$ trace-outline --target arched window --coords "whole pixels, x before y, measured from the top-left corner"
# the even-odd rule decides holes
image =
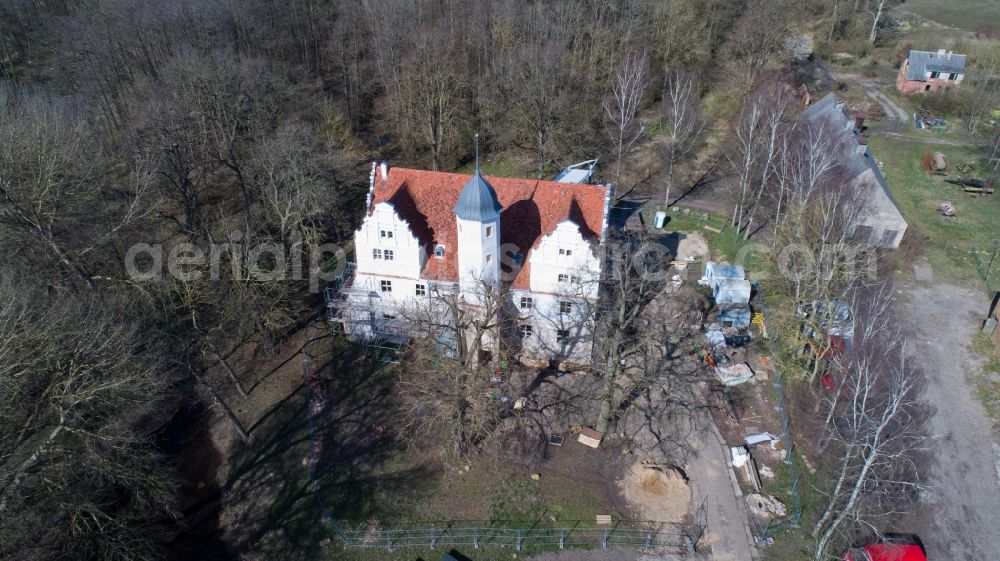
[[[435,246],[434,251],[434,256],[437,258],[443,258],[445,255],[445,246],[440,244]]]

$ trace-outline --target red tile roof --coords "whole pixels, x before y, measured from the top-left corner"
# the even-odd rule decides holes
[[[530,270],[528,255],[544,235],[552,233],[558,223],[567,218],[579,225],[584,238],[594,242],[598,241],[603,228],[606,187],[602,185],[569,184],[543,180],[487,177],[487,181],[493,186],[502,206],[500,227],[501,243],[511,243],[520,248],[525,257],[525,265],[514,277],[513,288],[528,289]],[[429,255],[433,255],[433,246],[440,244],[446,247],[445,259],[430,257],[421,274],[421,278],[451,281],[458,281],[456,220],[453,210],[462,189],[471,176],[462,174],[416,170],[404,168],[390,168],[386,179],[376,172],[372,205],[385,201],[392,202],[401,218],[405,219],[420,242],[426,245]]]

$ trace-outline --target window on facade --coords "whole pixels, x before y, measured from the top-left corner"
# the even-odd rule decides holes
[[[885,246],[891,246],[895,244],[895,241],[898,235],[898,231],[888,229],[883,231],[880,241],[880,245]]]
[[[559,255],[562,256],[571,256],[572,254],[572,250],[570,249],[560,248],[559,251]]]
[[[570,282],[574,284],[578,284],[580,281],[579,277],[575,275],[570,275]]]
[[[392,293],[392,285],[390,280],[381,280],[380,283],[381,292],[386,293]]]
[[[523,339],[531,337],[533,334],[533,325],[521,325],[519,327],[520,337]]]
[[[486,229],[486,237],[491,238],[493,235],[493,226],[487,226]]]
[[[560,301],[559,304],[560,314],[568,314],[572,313],[572,303],[568,301]]]
[[[422,284],[416,284],[415,287],[415,292],[416,296],[426,296],[426,285]]]
[[[559,274],[558,277],[558,282],[563,283],[569,282],[569,275],[565,274]]]
[[[569,338],[569,331],[560,329],[561,330],[557,330],[557,336],[556,340],[560,343],[566,342]]]
[[[521,297],[520,304],[521,309],[533,309],[533,297],[523,296],[525,297]]]
[[[392,250],[384,250],[384,259],[387,260],[394,260],[394,251]]]
[[[870,241],[873,231],[871,226],[857,225],[851,235],[851,240],[856,243],[866,244]]]
[[[937,79],[939,76],[939,72],[931,72],[930,78],[933,79]]]
[[[436,245],[434,251],[434,256],[437,258],[443,258],[445,254],[445,247],[442,245]]]
[[[956,73],[950,73],[948,79],[952,81],[953,81],[957,80],[958,76],[958,74]]]
[[[931,85],[929,84],[927,85],[925,85],[925,91],[930,91],[931,89]]]
[[[390,230],[380,230],[380,238],[391,239],[394,237],[394,232]]]
[[[382,259],[383,255],[382,250],[380,249],[373,249],[372,252],[373,255],[373,259]]]
[[[387,314],[383,314],[383,318],[388,320],[392,320],[396,319],[396,316],[395,315]]]

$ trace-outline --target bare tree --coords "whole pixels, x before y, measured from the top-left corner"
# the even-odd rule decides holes
[[[648,323],[642,312],[667,285],[667,247],[644,234],[626,231],[608,240],[606,278],[602,285],[602,296],[596,309],[596,344],[603,369],[604,385],[600,398],[600,413],[595,427],[598,432],[606,432],[615,410],[616,400],[620,395],[627,367],[647,350],[647,340],[642,334]]]
[[[789,132],[790,125],[786,121],[786,112],[790,103],[791,97],[789,90],[779,86],[770,88],[767,92],[760,94],[766,98],[766,109],[764,115],[762,135],[758,137],[761,142],[759,153],[760,160],[757,164],[757,173],[755,193],[752,204],[747,212],[747,221],[744,232],[746,237],[751,236],[754,219],[764,194],[772,189],[772,181],[775,175],[779,152],[783,145],[783,139]]]
[[[104,268],[108,264],[91,259],[120,233],[145,215],[150,178],[147,168],[139,167],[132,173],[121,173],[100,151],[78,107],[42,96],[5,100],[0,92],[0,241],[14,244],[9,255],[28,258],[25,248],[37,248],[62,275],[66,275],[81,287],[94,288],[93,268]],[[33,267],[45,267],[45,263],[31,263]]]
[[[457,62],[451,55],[450,45],[441,38],[448,35],[439,29],[433,32],[417,35],[412,62],[404,67],[401,77],[404,99],[404,128],[410,138],[419,139],[419,143],[430,150],[433,170],[442,170],[444,152],[455,139],[456,123],[461,119],[462,98],[465,94],[464,72],[457,66]]]
[[[645,128],[638,114],[642,105],[643,95],[648,84],[646,77],[646,54],[631,53],[624,57],[612,74],[609,92],[603,103],[606,123],[606,130],[615,150],[616,162],[613,185],[617,188],[620,182],[622,161],[642,134]]]
[[[827,355],[834,345],[833,335],[843,335],[844,326],[840,317],[853,292],[872,282],[875,254],[865,240],[858,240],[854,235],[855,228],[866,217],[867,209],[862,188],[846,179],[839,173],[830,173],[810,196],[802,202],[793,197],[785,208],[783,220],[774,227],[770,258],[775,269],[782,273],[770,283],[771,290],[784,294],[791,306],[783,309],[772,310],[772,321],[791,336],[790,348],[810,351],[796,353],[789,358],[788,371],[800,373],[810,381],[821,371],[819,357]]]
[[[498,357],[508,355],[505,327],[512,316],[509,292],[483,279],[464,295],[474,294],[475,305],[460,292],[433,288],[429,296],[413,300],[398,312],[405,320],[390,318],[374,318],[382,324],[378,329],[403,333],[409,342],[403,351],[407,363],[399,382],[405,417],[405,428],[417,434],[434,434],[443,438],[452,457],[461,457],[484,441],[495,428],[503,413],[502,404],[490,398],[490,377],[493,373],[493,360],[482,362],[484,356]]]
[[[778,50],[788,32],[789,12],[795,8],[795,4],[784,1],[750,0],[740,17],[729,37],[729,46],[743,87],[751,88],[756,83],[759,73],[763,71],[771,55]]]
[[[724,152],[736,176],[734,187],[734,207],[731,219],[731,226],[735,227],[740,224],[752,197],[752,189],[760,152],[761,138],[764,134],[767,111],[765,96],[757,94],[749,97],[743,106],[736,122],[733,126],[732,143],[733,149]]]
[[[0,414],[0,552],[6,559],[27,555],[33,558],[50,558],[157,559],[163,552],[161,538],[151,524],[158,516],[172,516],[172,484],[164,464],[156,457],[147,438],[134,425],[141,415],[148,413],[163,389],[158,350],[149,337],[141,337],[136,325],[107,310],[115,307],[82,294],[50,299],[5,278],[0,279],[0,395],[4,404]]]
[[[974,133],[978,132],[984,119],[1000,100],[1000,78],[996,78],[1000,71],[1000,46],[991,44],[982,52],[970,53],[969,60],[970,72],[963,84],[963,89],[972,89],[971,98],[964,109],[966,127],[969,132]]]
[[[830,418],[838,456],[836,473],[826,506],[812,530],[815,540],[814,560],[828,559],[832,545],[840,538],[842,545],[851,543],[857,531],[878,532],[882,521],[914,503],[921,488],[918,461],[924,440],[920,425],[919,392],[921,377],[906,357],[905,340],[891,324],[881,323],[882,333],[862,339],[864,346],[855,345],[841,372],[844,377],[840,382],[839,399],[830,401],[833,412]],[[891,291],[877,291],[877,298],[890,298]]]
[[[674,176],[675,165],[689,155],[700,141],[706,123],[700,111],[699,93],[696,87],[696,80],[692,74],[673,71],[668,73],[664,86],[664,96],[662,118],[666,135],[669,140],[666,157],[667,163],[667,176],[664,202],[669,208]]]
[[[868,37],[868,41],[873,44],[875,43],[877,36],[880,23],[884,14],[888,9],[890,0],[874,0],[871,5],[873,22]]]

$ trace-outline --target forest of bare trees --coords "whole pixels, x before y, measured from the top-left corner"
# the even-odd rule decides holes
[[[250,438],[204,373],[221,363],[239,395],[247,393],[228,358],[248,340],[276,349],[316,314],[318,298],[303,277],[285,273],[304,260],[306,245],[349,240],[359,220],[370,159],[377,157],[420,168],[454,171],[470,159],[472,132],[481,133],[486,153],[516,155],[540,178],[578,159],[602,157],[605,179],[625,191],[623,166],[653,124],[663,131],[665,182],[656,199],[671,202],[686,186],[679,169],[704,146],[711,127],[703,99],[715,93],[715,114],[735,119],[734,127],[719,126],[735,179],[733,224],[748,236],[767,221],[779,241],[807,236],[817,253],[846,243],[851,197],[827,188],[833,179],[822,134],[792,125],[788,91],[759,84],[795,22],[807,17],[830,18],[830,38],[862,33],[875,42],[890,25],[886,2],[759,0],[558,0],[553,2],[509,0],[218,0],[3,0],[0,4],[0,384],[0,556],[11,559],[157,559],[167,557],[171,540],[185,530],[177,507],[175,466],[157,449],[155,436],[184,387],[192,385],[222,408],[242,438]],[[600,314],[601,356],[606,372],[597,427],[608,428],[616,401],[634,382],[624,371],[661,373],[674,351],[651,355],[648,347],[677,337],[648,329],[644,312],[666,281],[633,275],[632,256],[644,239],[617,239],[610,266],[617,270]],[[424,346],[412,368],[432,373],[436,385],[413,386],[402,396],[414,428],[434,424],[458,454],[486,433],[495,405],[479,399],[482,375],[470,354],[443,359]],[[849,491],[869,485],[854,474],[866,462],[861,439],[881,438],[851,424],[856,411],[831,403],[830,432],[844,451],[845,485],[831,514],[815,530],[821,540],[842,533],[869,511]],[[869,390],[870,373],[892,372],[900,381],[866,408],[906,401],[912,393],[905,363],[859,357],[850,396]],[[787,287],[798,297],[830,302],[858,287],[853,278],[836,284],[820,275]],[[486,332],[493,317],[464,319],[455,307],[456,333]],[[151,272],[170,254],[180,266],[169,275],[129,275],[129,265]],[[288,259],[250,250],[263,244],[280,245]],[[905,435],[893,434],[886,453],[905,449]],[[214,264],[198,259],[223,249]]]

